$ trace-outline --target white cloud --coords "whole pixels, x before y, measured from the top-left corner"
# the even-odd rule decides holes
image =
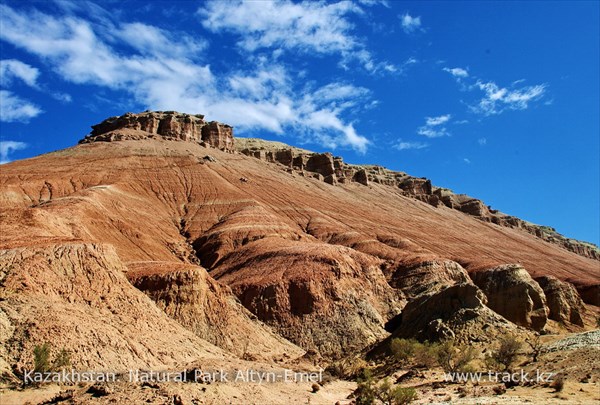
[[[479,138],[478,140],[478,144],[481,146],[483,146],[487,144],[487,138],[483,137],[484,138]]]
[[[334,83],[312,90],[290,76],[285,66],[275,61],[266,61],[259,58],[249,58],[245,70],[215,75],[209,66],[190,59],[190,54],[181,51],[165,54],[165,49],[183,49],[190,41],[148,25],[117,24],[113,30],[106,30],[104,25],[97,26],[94,22],[71,16],[55,17],[35,11],[20,13],[5,5],[0,5],[1,39],[37,56],[66,81],[81,84],[91,84],[129,93],[137,103],[151,109],[174,110],[204,114],[209,117],[235,126],[239,129],[266,129],[277,133],[292,132],[301,136],[303,141],[319,142],[329,147],[347,146],[361,152],[365,151],[369,141],[357,133],[352,123],[345,122],[341,115],[349,108],[358,108],[358,101],[369,101],[365,89],[341,83]],[[319,3],[310,3],[302,6],[341,15],[354,6],[348,4],[326,5]],[[311,18],[322,18],[317,11],[307,16],[299,16],[295,24],[311,26],[319,32],[320,24],[311,24]],[[113,48],[113,44],[130,46],[134,50],[126,56],[121,55]],[[290,2],[277,2],[276,7],[284,5],[288,11],[303,11]],[[22,112],[33,116],[40,112],[36,107],[22,105]],[[337,46],[333,39],[314,38],[323,42],[322,47]],[[133,38],[131,28],[142,28],[142,38]],[[148,44],[155,37],[164,49],[153,48]],[[268,11],[275,6],[265,3]],[[323,26],[324,31],[336,28]],[[260,25],[260,21],[248,22]]]
[[[359,3],[348,1],[331,2],[315,1],[294,2],[287,0],[265,1],[247,1],[239,0],[229,1],[211,0],[197,10],[203,27],[212,32],[218,33],[227,32],[240,36],[237,44],[243,51],[252,52],[263,49],[271,49],[278,56],[285,51],[289,51],[315,54],[338,54],[342,57],[339,63],[342,68],[349,70],[351,64],[357,62],[369,73],[395,73],[399,68],[387,61],[377,61],[365,46],[362,40],[354,32],[354,25],[350,20],[351,15],[360,15],[364,13]],[[362,4],[366,6],[381,4],[385,6],[384,2],[367,2]]]
[[[546,84],[532,86],[528,86],[517,89],[510,89],[498,86],[495,82],[488,82],[476,81],[475,87],[486,93],[476,106],[471,106],[472,111],[488,116],[500,113],[507,109],[518,110],[523,110],[528,108],[530,102],[540,99],[544,95],[546,88]]]
[[[0,141],[0,164],[10,163],[10,154],[15,151],[24,149],[28,146],[26,143],[15,141]]]
[[[19,79],[29,86],[33,87],[37,87],[37,79],[39,75],[39,71],[38,69],[20,61],[15,59],[5,59],[0,61],[0,81],[3,86],[10,86],[14,78]]]
[[[7,90],[0,90],[0,121],[9,122],[13,122],[17,121],[26,122],[30,119],[40,114],[42,111],[38,106],[26,100],[19,97]]]
[[[510,87],[502,87],[491,81],[483,81],[475,76],[471,76],[467,70],[459,67],[453,68],[444,67],[443,70],[451,74],[460,86],[462,91],[470,91],[479,90],[485,93],[476,105],[469,106],[471,111],[477,113],[487,116],[492,115],[499,114],[508,109],[515,110],[523,110],[528,108],[530,102],[535,101],[543,97],[545,93],[547,85],[545,84],[516,88],[514,87],[525,82],[525,79],[520,79],[512,82]]]
[[[351,2],[343,1],[336,3],[314,2],[304,2],[296,3],[285,0],[261,2],[237,0],[232,2],[210,1],[197,11],[202,17],[202,26],[214,32],[228,31],[243,36],[238,44],[249,52],[262,48],[273,48],[296,49],[307,52],[329,53],[353,50],[357,45],[357,40],[351,33],[352,25],[346,17],[350,14],[362,12],[360,8]]]
[[[401,141],[401,139],[396,145],[395,143],[394,148],[398,150],[402,150],[421,149],[425,148],[429,146],[428,144],[420,142],[409,142]]]
[[[450,134],[445,127],[437,128],[435,127],[423,126],[418,129],[417,133],[422,136],[424,136],[430,138],[434,138],[446,136],[450,135]]]
[[[467,70],[462,68],[457,67],[455,68],[450,68],[444,67],[443,70],[449,73],[453,76],[457,78],[465,78],[469,76],[469,74]]]
[[[471,164],[471,163],[470,159],[466,158],[464,158],[463,161],[467,164]]]
[[[196,39],[182,33],[171,33],[144,23],[131,23],[123,24],[122,28],[116,33],[117,36],[142,54],[156,56],[161,55],[165,57],[181,56],[190,57],[198,55],[208,47],[208,42],[204,40]]]
[[[441,125],[449,121],[451,117],[450,113],[445,115],[443,115],[435,117],[426,117],[426,125],[429,126],[436,126]]]
[[[422,136],[430,138],[435,138],[445,136],[449,136],[450,134],[447,129],[443,125],[449,122],[451,118],[451,114],[447,114],[434,117],[426,117],[426,121],[424,125],[418,128],[417,133]]]
[[[410,34],[416,31],[421,29],[421,16],[413,17],[407,13],[403,14],[405,15],[400,16],[401,24],[402,27],[405,33]]]

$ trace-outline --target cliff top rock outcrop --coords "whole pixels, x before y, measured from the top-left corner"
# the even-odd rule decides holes
[[[98,124],[92,126],[92,132],[79,143],[87,143],[100,141],[137,140],[152,138],[158,136],[167,139],[201,143],[226,151],[234,151],[233,127],[215,121],[205,122],[204,115],[198,114],[193,115],[172,111],[146,111],[138,114],[126,113],[120,116],[111,117]]]

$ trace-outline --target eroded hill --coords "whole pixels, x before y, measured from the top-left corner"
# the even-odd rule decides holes
[[[228,361],[235,357],[276,363],[299,358],[307,351],[310,358],[336,359],[377,344],[391,335],[435,339],[451,336],[463,341],[490,337],[486,330],[543,330],[549,319],[582,327],[587,305],[597,305],[600,282],[598,247],[564,238],[553,231],[488,209],[481,201],[432,186],[430,181],[372,166],[351,166],[329,154],[317,154],[280,144],[243,140],[236,148],[231,127],[195,116],[170,112],[148,112],[112,118],[100,124],[78,146],[1,166],[0,307],[2,346],[0,365],[4,374],[19,373],[32,364],[32,346],[46,340],[74,351],[74,367],[166,367],[208,357]]]

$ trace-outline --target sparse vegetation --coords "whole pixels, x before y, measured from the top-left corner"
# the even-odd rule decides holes
[[[539,335],[538,335],[534,338],[530,340],[527,340],[527,343],[531,350],[531,354],[532,360],[533,362],[537,362],[540,355],[541,355],[543,348],[543,344]]]
[[[407,364],[413,356],[415,352],[415,346],[419,343],[415,340],[411,339],[402,339],[396,338],[391,341],[390,346],[391,351],[396,361],[397,361],[401,364]]]
[[[376,385],[371,370],[367,369],[363,369],[362,373],[357,379],[358,386],[355,392],[355,399],[356,405],[371,405],[380,403],[386,405],[403,405],[408,404],[417,398],[416,391],[412,388],[399,386],[392,384],[388,378],[385,379]]]
[[[34,372],[38,372],[42,373],[57,370],[62,370],[69,367],[71,363],[70,358],[70,353],[64,348],[60,350],[52,362],[50,360],[50,353],[51,349],[49,344],[46,342],[40,345],[36,345],[33,350],[34,358]]]
[[[365,368],[357,379],[357,388],[355,392],[356,396],[356,405],[370,405],[374,404],[375,398],[375,393],[373,376],[371,370]]]
[[[63,348],[62,348],[56,356],[52,365],[53,370],[62,370],[67,368],[70,367],[71,363],[70,355],[69,351]]]
[[[50,347],[47,342],[42,344],[35,346],[33,350],[34,358],[34,372],[45,372],[50,371]]]
[[[438,363],[443,369],[447,373],[463,372],[468,371],[470,362],[474,359],[475,355],[473,347],[469,346],[457,346],[453,341],[449,340],[439,345],[437,352],[437,357]]]
[[[411,364],[418,367],[432,367],[436,365],[437,357],[437,352],[439,349],[439,344],[426,342],[421,343],[413,339],[400,339],[396,338],[391,341],[390,345],[390,349],[394,359],[402,365]]]
[[[491,353],[491,362],[488,361],[488,364],[495,364],[501,366],[503,371],[511,371],[513,365],[516,361],[519,355],[519,352],[522,347],[522,342],[515,337],[510,335],[508,335],[501,338],[498,349]]]
[[[387,378],[375,388],[375,397],[385,405],[403,405],[408,404],[416,399],[417,395],[415,389],[407,387],[394,386]]]

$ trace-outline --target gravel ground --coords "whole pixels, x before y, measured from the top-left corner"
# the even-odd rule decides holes
[[[565,338],[553,343],[547,347],[547,351],[551,352],[565,350],[569,350],[586,347],[596,347],[600,348],[600,330],[595,330],[583,333],[582,333]]]

